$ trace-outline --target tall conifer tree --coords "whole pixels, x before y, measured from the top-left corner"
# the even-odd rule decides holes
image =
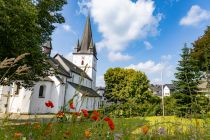
[[[198,85],[199,83],[200,73],[198,70],[198,69],[195,64],[196,63],[195,60],[192,59],[190,55],[191,49],[186,46],[188,45],[185,44],[183,49],[182,50],[181,59],[178,64],[177,70],[177,74],[176,72],[175,75],[176,80],[174,81],[173,82],[176,87],[176,91],[173,96],[177,99],[177,107],[180,114],[181,112],[183,116],[184,113],[188,113],[192,112],[191,108],[195,98],[194,98],[198,90],[197,84]]]

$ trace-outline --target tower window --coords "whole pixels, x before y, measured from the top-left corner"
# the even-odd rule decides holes
[[[45,94],[46,86],[42,85],[41,85],[39,89],[39,98],[44,98]]]
[[[82,59],[81,64],[82,65],[84,65],[84,61]]]

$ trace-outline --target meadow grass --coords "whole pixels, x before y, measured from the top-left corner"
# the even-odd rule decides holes
[[[8,122],[0,127],[0,139],[3,140],[19,139],[24,140],[50,140],[48,139],[57,140],[67,139],[74,140],[82,140],[86,139],[95,140],[130,140],[153,139],[164,139],[197,140],[206,140],[210,139],[210,119],[194,119],[180,118],[173,116],[162,117],[158,116],[152,117],[145,117],[123,118],[117,118],[113,119],[115,126],[115,131],[110,131],[107,123],[103,121],[99,122],[87,120],[82,120],[74,122],[57,122],[53,121],[52,123],[46,122],[37,122],[35,123],[27,122],[19,124],[16,124],[12,122]],[[87,135],[86,130],[90,130]],[[146,128],[145,130],[142,128]]]

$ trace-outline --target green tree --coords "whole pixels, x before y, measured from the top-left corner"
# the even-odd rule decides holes
[[[196,62],[198,62],[197,65],[198,65],[200,70],[205,71],[210,68],[210,26],[208,26],[203,36],[199,37],[194,43],[191,44],[193,44],[193,48],[191,54],[192,58],[199,61]]]
[[[198,66],[200,71],[202,71],[204,76],[206,77],[207,81],[207,88],[210,88],[210,27],[209,25],[204,33],[204,35],[198,38],[193,44],[193,49],[191,53],[192,58],[196,60],[197,60],[197,61],[196,65]]]
[[[26,87],[32,85],[33,81],[39,80],[42,77],[46,77],[49,73],[49,66],[46,60],[47,56],[43,55],[42,51],[41,44],[50,39],[50,36],[55,28],[54,23],[63,23],[65,18],[58,12],[62,10],[62,5],[66,4],[66,0],[0,0],[0,57],[0,61],[2,61],[6,58],[15,58],[22,54],[26,53],[30,53],[30,55],[26,56],[23,61],[18,62],[13,66],[10,69],[6,77],[8,77],[15,73],[16,69],[20,66],[25,64],[32,69],[26,74],[22,75],[13,75],[12,80],[23,80],[24,82],[22,85]],[[0,78],[5,74],[6,69],[0,69]]]
[[[149,98],[151,95],[150,91],[148,90],[149,86],[149,81],[144,73],[140,72],[141,71],[136,71],[132,69],[115,68],[112,68],[108,69],[104,76],[105,83],[106,87],[106,97],[112,101],[115,101],[126,102],[131,99],[135,99],[135,102],[138,103],[142,103],[146,100],[149,100]]]
[[[176,72],[175,75],[176,80],[174,81],[173,82],[176,88],[176,90],[174,94],[172,95],[176,98],[177,106],[179,113],[183,113],[186,112],[190,113],[192,110],[191,111],[191,106],[194,101],[194,98],[196,94],[198,89],[197,86],[199,83],[200,77],[200,73],[197,66],[195,64],[196,61],[193,60],[190,55],[191,50],[188,48],[186,44],[182,50],[181,59],[178,64],[177,70],[177,74]]]

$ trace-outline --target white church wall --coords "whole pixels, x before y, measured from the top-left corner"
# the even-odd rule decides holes
[[[29,114],[38,114],[49,113],[53,113],[54,109],[55,111],[57,106],[55,99],[56,101],[56,98],[52,99],[51,94],[56,94],[57,92],[57,90],[52,90],[53,88],[53,83],[48,81],[39,81],[41,82],[37,82],[34,87],[30,100],[31,100],[30,105]],[[52,101],[55,107],[51,109],[50,109],[45,106],[45,102],[49,101],[48,100]],[[44,96],[43,97],[39,97],[39,91],[41,86],[44,86],[44,93],[43,91]]]
[[[72,73],[72,78],[71,79],[73,80],[70,80],[74,83],[85,86],[86,87],[92,88],[91,87],[92,84],[91,83],[92,81],[88,79],[83,77],[82,81],[80,81],[82,77],[79,75],[75,73]]]

